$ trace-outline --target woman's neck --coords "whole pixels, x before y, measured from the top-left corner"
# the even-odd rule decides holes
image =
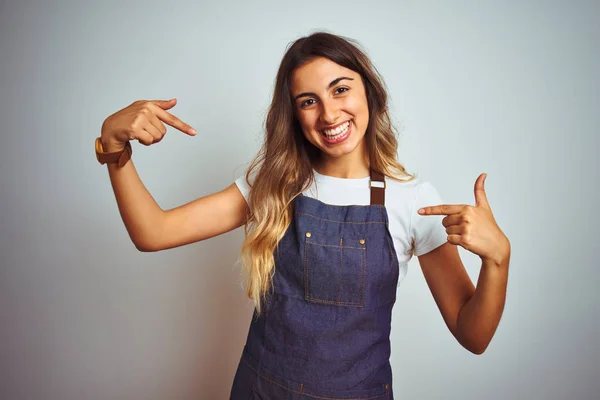
[[[321,158],[313,164],[313,167],[319,174],[329,176],[348,179],[361,178],[370,176],[369,162],[367,157],[358,157],[358,155],[350,154],[343,157],[333,158]]]

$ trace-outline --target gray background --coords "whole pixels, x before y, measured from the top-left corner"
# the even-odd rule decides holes
[[[599,2],[535,1],[488,2],[358,1],[247,2],[239,1],[139,2],[5,1],[0,3],[0,211],[0,399],[226,399],[251,317],[251,306],[240,286],[238,255],[243,238],[242,229],[199,243],[159,253],[139,253],[130,241],[117,210],[106,168],[97,164],[92,146],[105,117],[139,99],[179,99],[173,113],[199,130],[195,138],[171,128],[162,143],[147,148],[134,141],[134,161],[142,180],[164,210],[227,187],[239,176],[258,149],[277,67],[289,41],[321,28],[360,40],[388,84],[395,123],[402,129],[400,158],[409,170],[432,182],[447,202],[474,204],[473,184],[480,173],[487,172],[487,194],[497,220],[513,244],[507,302],[503,318],[488,351],[478,357],[461,348],[445,326],[414,258],[400,288],[393,317],[392,352],[396,396],[407,399],[593,399],[600,389],[599,371],[598,240],[598,134],[600,103]],[[472,280],[478,279],[479,257],[459,249]]]

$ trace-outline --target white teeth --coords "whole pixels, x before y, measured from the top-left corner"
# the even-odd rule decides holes
[[[323,132],[328,138],[333,139],[340,137],[346,133],[349,127],[350,121],[349,121],[335,129],[329,130],[323,130]]]

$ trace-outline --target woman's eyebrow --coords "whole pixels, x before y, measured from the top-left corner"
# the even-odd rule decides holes
[[[354,80],[353,78],[347,77],[338,77],[329,83],[328,88],[329,89],[331,88],[343,80]],[[294,101],[295,101],[302,97],[315,96],[316,96],[316,94],[311,92],[304,92],[294,97]]]

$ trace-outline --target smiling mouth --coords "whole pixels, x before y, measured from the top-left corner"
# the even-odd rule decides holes
[[[334,140],[343,136],[347,133],[350,125],[350,121],[346,121],[346,122],[340,124],[336,127],[332,129],[324,129],[320,131],[323,134],[330,140]]]

